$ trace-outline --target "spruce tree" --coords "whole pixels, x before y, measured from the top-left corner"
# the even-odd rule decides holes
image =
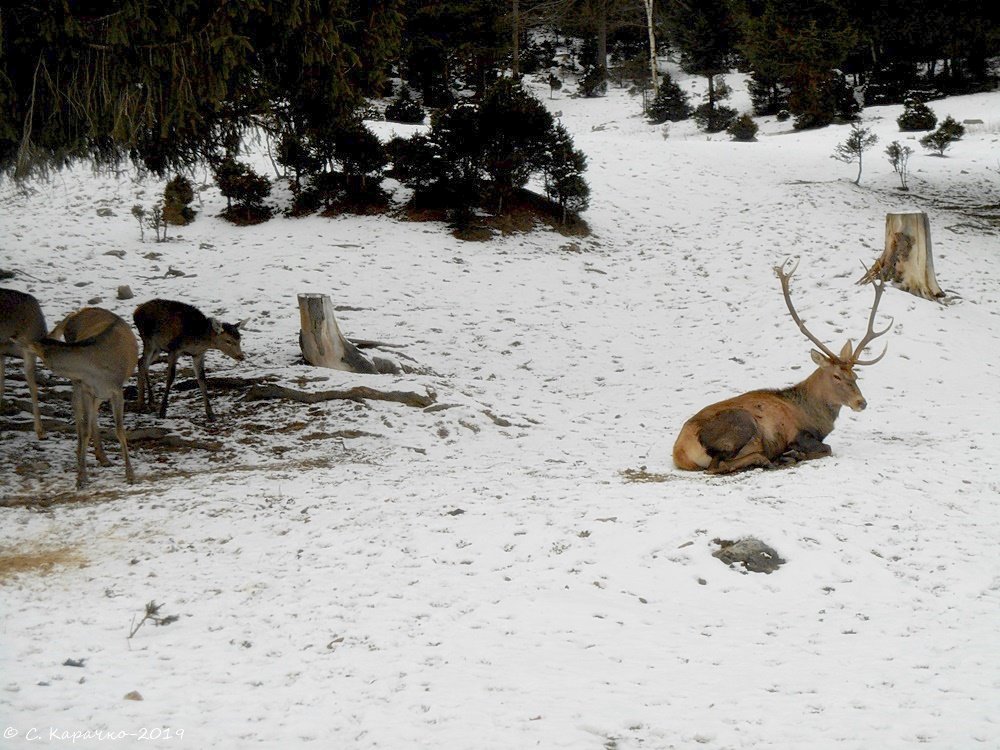
[[[657,94],[647,108],[646,113],[648,121],[653,124],[660,124],[667,121],[677,122],[688,118],[692,115],[693,109],[689,102],[689,95],[666,73],[662,78]]]
[[[184,0],[113,0],[94,12],[91,4],[38,0],[10,0],[0,11],[0,169],[19,178],[85,158],[101,166],[129,160],[158,174],[180,170],[198,162],[221,158],[228,138],[268,120],[276,133],[291,129],[289,123],[298,122],[301,128],[353,112],[363,93],[377,86],[398,39],[400,0],[300,0],[291,12],[287,3],[271,0],[249,3],[197,4]]]
[[[586,156],[580,151],[575,149],[571,136],[561,124],[555,124],[551,130],[547,140],[543,171],[546,191],[547,195],[560,206],[562,214],[561,220],[564,225],[570,213],[576,214],[586,209],[589,203],[589,187],[583,177],[586,166]]]
[[[833,121],[838,111],[838,74],[834,71],[841,66],[858,38],[841,4],[835,0],[764,0],[758,3],[744,2],[744,33],[741,49],[752,70],[758,71],[762,81],[788,87],[788,109],[795,118],[795,128],[800,129],[824,126]]]
[[[702,0],[698,2],[680,2],[676,0],[667,4],[666,17],[669,34],[674,45],[680,52],[681,66],[686,72],[703,76],[707,79],[708,87],[703,108],[703,121],[715,128],[721,122],[725,122],[718,130],[724,129],[731,117],[719,117],[715,111],[718,100],[722,98],[716,90],[716,76],[728,71],[733,64],[739,35],[737,20],[729,0]]]
[[[540,170],[543,164],[546,140],[553,127],[553,118],[543,104],[520,85],[510,79],[501,79],[489,90],[483,100],[479,111],[480,131],[483,141],[483,169],[490,180],[490,188],[500,214],[504,211],[505,203],[516,189],[525,186],[531,174]]]

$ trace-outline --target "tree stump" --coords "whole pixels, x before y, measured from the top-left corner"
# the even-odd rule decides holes
[[[926,299],[937,300],[945,296],[935,277],[931,247],[929,219],[924,212],[912,213],[890,213],[886,215],[885,248],[882,255],[857,283],[866,284],[878,279],[895,283],[901,289]]]
[[[328,295],[312,294],[299,294],[300,328],[299,343],[304,358],[310,365],[351,372],[376,374],[378,371],[374,364],[352,343],[342,335],[336,320],[332,303]]]

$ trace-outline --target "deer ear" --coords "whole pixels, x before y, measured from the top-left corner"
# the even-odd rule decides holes
[[[223,324],[216,318],[212,317],[210,320],[213,332],[217,334],[223,332]]]
[[[839,358],[845,362],[849,362],[853,357],[853,350],[852,343],[849,339],[841,350],[839,354]]]
[[[830,365],[831,361],[828,357],[817,350],[812,349],[810,353],[813,361],[816,365],[821,367]]]

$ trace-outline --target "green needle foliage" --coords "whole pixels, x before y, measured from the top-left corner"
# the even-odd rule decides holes
[[[378,87],[385,64],[399,43],[399,0],[255,0],[251,2],[210,2],[131,0],[103,3],[69,3],[58,0],[13,0],[0,6],[0,171],[22,178],[86,158],[101,166],[128,160],[159,175],[206,160],[215,162],[250,127],[266,124],[276,132],[307,131],[319,123],[344,118],[355,110],[363,93]]]

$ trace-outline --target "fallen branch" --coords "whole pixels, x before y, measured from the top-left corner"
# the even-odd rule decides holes
[[[250,401],[281,399],[310,404],[332,400],[342,399],[356,401],[368,399],[394,402],[421,408],[425,408],[435,403],[436,399],[434,395],[405,391],[380,391],[362,385],[345,390],[332,390],[313,392],[301,391],[271,384],[259,384],[251,387],[245,396],[245,400]]]
[[[170,448],[197,449],[214,452],[222,450],[223,446],[220,441],[207,441],[186,439],[170,433],[162,428],[151,427],[147,428],[139,428],[126,431],[128,443],[152,442]]]

